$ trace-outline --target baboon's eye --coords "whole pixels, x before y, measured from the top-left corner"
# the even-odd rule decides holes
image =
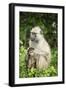
[[[43,31],[40,31],[40,34],[43,34]]]
[[[32,35],[35,35],[37,33],[33,33],[32,31]]]

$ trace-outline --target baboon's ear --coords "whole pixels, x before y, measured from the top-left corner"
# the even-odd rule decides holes
[[[40,34],[43,34],[43,31],[40,31]]]

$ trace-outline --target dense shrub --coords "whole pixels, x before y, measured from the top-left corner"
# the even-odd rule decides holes
[[[57,50],[56,49],[52,49],[52,56],[50,66],[45,70],[39,70],[35,68],[27,69],[26,64],[26,57],[25,59],[26,55],[26,51],[27,51],[22,45],[20,48],[20,53],[19,66],[20,71],[19,69],[20,72],[19,75],[20,78],[31,77],[43,77],[56,76],[58,74],[57,69]]]

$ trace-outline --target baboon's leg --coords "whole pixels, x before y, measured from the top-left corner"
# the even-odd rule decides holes
[[[35,62],[36,67],[38,70],[39,66],[40,55],[36,55]]]
[[[35,68],[36,66],[36,62],[34,58],[32,60],[32,67]]]
[[[38,58],[36,60],[36,68],[41,69],[46,69],[48,67],[48,63],[45,57],[44,59],[44,56],[40,56],[42,55],[38,56]]]
[[[29,59],[28,64],[28,68],[31,68],[32,63],[31,60],[32,59]]]
[[[40,56],[39,65],[38,64],[39,69],[46,69],[48,67],[48,63],[44,57],[42,56]]]
[[[35,59],[32,57],[33,58],[29,59],[28,66],[28,68],[33,68],[31,67],[35,68]]]

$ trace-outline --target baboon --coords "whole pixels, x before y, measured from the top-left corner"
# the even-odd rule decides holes
[[[33,68],[31,67],[35,68],[35,62],[36,64],[34,54],[34,48],[32,48],[30,47],[27,52],[28,56],[28,68]]]
[[[45,38],[41,29],[39,26],[36,26],[36,27],[32,28],[31,32],[30,32],[29,48],[33,48],[33,51],[32,52],[33,52],[33,56],[30,57],[28,61],[29,61],[28,67],[32,67],[35,66],[36,68],[38,68],[38,69],[45,69],[48,68],[49,65],[51,61],[51,50],[50,50],[50,47],[47,41],[45,40]],[[31,64],[33,63],[34,65]],[[30,50],[31,51],[31,49]],[[29,54],[28,54],[29,55]],[[33,63],[34,62],[34,63]],[[35,66],[36,65],[36,66]]]

